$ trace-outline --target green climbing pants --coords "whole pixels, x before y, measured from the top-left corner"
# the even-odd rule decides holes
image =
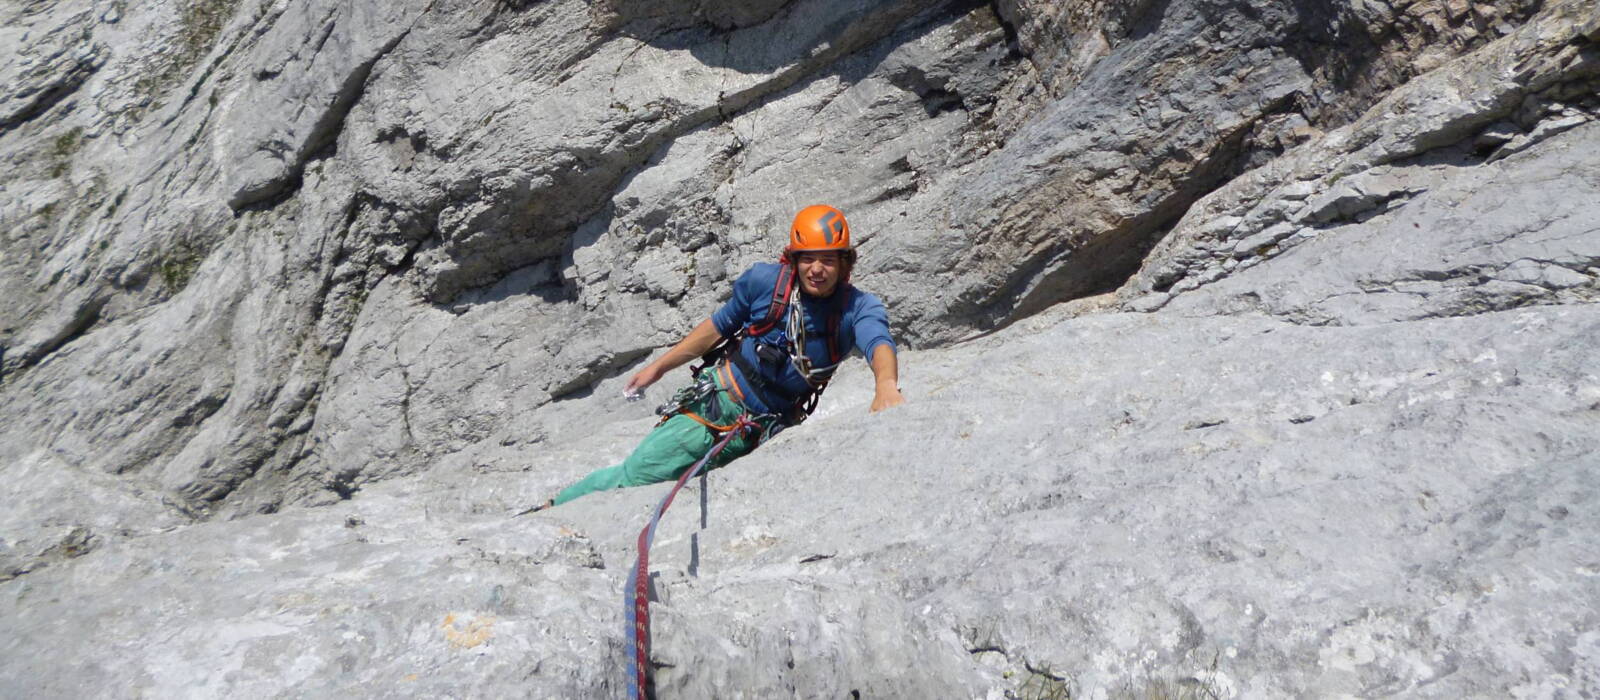
[[[583,479],[561,491],[553,501],[559,505],[593,492],[675,480],[709,452],[724,437],[680,411],[656,427],[623,462],[593,472]],[[708,369],[715,382],[715,390],[684,407],[689,411],[723,425],[732,424],[748,412],[732,398],[716,370]],[[707,465],[709,469],[720,467],[752,451],[759,442],[761,430],[747,430],[733,440]]]

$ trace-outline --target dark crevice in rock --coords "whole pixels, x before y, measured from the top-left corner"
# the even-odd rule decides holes
[[[337,138],[350,111],[365,92],[371,73],[378,62],[392,52],[409,33],[407,29],[382,46],[374,56],[356,67],[341,85],[334,102],[313,127],[303,150],[307,161],[324,158],[334,154]],[[302,162],[299,167],[302,171],[306,163]]]
[[[701,0],[690,3],[664,3],[657,0],[601,0],[589,4],[595,9],[598,31],[615,31],[623,35],[635,37],[664,34],[687,29],[724,33],[761,25],[789,9],[792,0]],[[503,4],[511,4],[515,7],[526,4],[526,0],[498,0]]]
[[[1553,137],[1592,122],[1600,117],[1600,108],[1584,111],[1570,109],[1564,114],[1554,114],[1544,113],[1537,117],[1518,119],[1519,123],[1526,122],[1520,133],[1513,132],[1508,122],[1500,122],[1485,128],[1473,142],[1475,155],[1479,155],[1484,163],[1492,163],[1528,150]],[[1563,93],[1574,85],[1600,96],[1600,80],[1583,80],[1555,86],[1541,94],[1524,99],[1524,107],[1521,111],[1528,111],[1527,102],[1541,102],[1537,98],[1550,93]],[[1496,126],[1503,127],[1497,132]]]
[[[887,77],[893,85],[916,95],[928,117],[933,118],[950,111],[966,111],[966,105],[962,95],[949,89],[945,76],[931,76],[922,68],[915,66],[907,66]]]
[[[175,428],[184,428],[197,426],[216,413],[226,402],[227,396],[203,396],[182,413],[172,419],[171,425]]]
[[[43,569],[54,563],[60,563],[86,555],[98,548],[103,540],[87,527],[80,525],[75,525],[58,541],[34,555],[23,554],[19,563],[15,557],[6,557],[12,561],[0,563],[0,583],[4,583]]]
[[[466,289],[451,303],[433,303],[433,308],[459,317],[481,304],[501,301],[516,296],[534,296],[544,303],[551,305],[574,302],[579,298],[580,291],[575,280],[562,279],[559,272],[565,258],[561,256],[553,256],[533,261],[527,265],[508,272],[505,276],[491,284]]]
[[[292,170],[291,174],[285,178],[273,181],[269,187],[244,193],[229,201],[229,206],[237,216],[248,213],[269,211],[294,198],[303,182],[303,165]]]
[[[1122,12],[1109,14],[1108,19],[1114,20],[1116,24],[1126,28],[1125,38],[1131,41],[1136,41],[1158,33],[1172,0],[1133,0]],[[1249,10],[1249,5],[1241,5],[1242,9]]]
[[[408,369],[399,354],[399,345],[397,342],[393,347],[396,366],[401,373],[402,392],[399,409],[406,448],[416,449],[417,442],[411,421],[411,406],[414,389]]]
[[[990,0],[986,4],[997,21],[1004,35],[1009,57],[1014,58],[1026,58],[1019,36],[1015,21],[1008,16],[999,0]]]
[[[0,376],[17,373],[39,364],[51,355],[66,347],[86,334],[99,320],[101,311],[110,298],[98,296],[82,304],[77,308],[68,322],[44,342],[12,359],[0,369]],[[6,359],[0,356],[0,362]]]
[[[1017,276],[1019,289],[989,305],[996,320],[990,330],[1001,328],[1062,302],[1116,290],[1136,274],[1150,252],[1169,234],[1193,204],[1218,189],[1262,159],[1257,147],[1248,142],[1257,125],[1271,117],[1298,112],[1300,95],[1291,92],[1266,105],[1256,118],[1236,127],[1232,132],[1221,135],[1216,146],[1199,161],[1170,193],[1114,230],[1098,235],[1079,247],[1067,249],[1035,262]]]
[[[0,135],[5,133],[44,114],[78,91],[99,68],[103,65],[103,61],[97,61],[100,55],[97,51],[89,57],[80,61],[71,69],[51,84],[39,91],[29,103],[5,120],[0,122]]]
[[[428,239],[423,239],[415,242],[407,247],[406,253],[394,266],[390,267],[386,270],[386,274],[398,274],[413,268],[415,261],[418,252],[426,247],[428,243]],[[434,243],[437,244],[438,236],[432,237]]]
[[[1036,664],[1030,661],[1025,661],[1024,666],[1030,673],[1053,681],[1064,682],[1068,680],[1068,677],[1060,674],[1052,669],[1048,664]]]
[[[362,488],[355,482],[360,474],[359,470],[347,470],[336,473],[330,480],[328,484],[328,489],[334,492],[342,502],[352,499]]]
[[[286,175],[255,188],[239,191],[227,204],[237,213],[271,209],[293,196],[302,184],[305,169],[310,162],[335,155],[338,136],[350,111],[365,93],[370,76],[377,63],[392,52],[411,33],[409,27],[381,46],[375,54],[357,66],[347,75],[337,91],[333,101],[314,124],[302,145],[295,153]]]
[[[585,398],[592,394],[594,383],[601,379],[615,375],[619,370],[632,364],[653,352],[654,348],[638,348],[604,355],[584,367],[578,374],[564,382],[549,389],[551,403],[561,401]]]
[[[1522,294],[1503,294],[1477,293],[1466,295],[1465,298],[1454,301],[1443,308],[1429,312],[1411,320],[1420,320],[1469,317],[1492,313],[1538,306],[1556,305],[1562,303],[1541,289],[1537,292],[1530,291]]]
[[[970,654],[993,653],[999,653],[1009,658],[1012,654],[1004,645],[1004,638],[992,624],[985,624],[982,629],[977,626],[963,624],[957,627],[956,632],[962,643],[963,648]]]
[[[1400,207],[1426,190],[1420,189],[1389,192],[1379,192],[1373,193],[1351,192],[1345,195],[1333,197],[1323,203],[1322,207],[1308,214],[1305,223],[1313,228],[1330,228],[1352,223],[1362,223]]]
[[[890,175],[883,183],[883,189],[869,200],[868,204],[875,204],[913,195],[920,190],[923,184],[922,175],[910,162],[908,157],[902,156],[886,166]]]

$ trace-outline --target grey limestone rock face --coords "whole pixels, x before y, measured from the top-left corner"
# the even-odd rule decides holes
[[[31,20],[42,26],[74,22],[117,51],[59,107],[61,120],[29,120],[7,135],[13,161],[25,165],[6,215],[18,237],[7,256],[4,369],[18,452],[117,443],[74,460],[97,471],[150,474],[197,507],[243,513],[341,498],[352,486],[422,469],[435,458],[497,433],[542,434],[501,407],[535,407],[586,389],[673,338],[712,308],[729,278],[751,262],[771,258],[784,217],[809,201],[830,200],[851,210],[864,255],[860,278],[894,304],[897,329],[909,345],[945,342],[1008,322],[1063,299],[1110,288],[1138,265],[1144,250],[1206,188],[1316,130],[1294,107],[1325,86],[1289,36],[1342,19],[1288,6],[1257,16],[1232,3],[1151,5],[1060,16],[1046,7],[809,2],[757,6],[546,3],[347,5],[224,3],[85,14],[60,6]],[[1107,33],[1105,49],[1081,53],[1072,72],[1044,59],[1084,31]],[[83,392],[125,397],[85,408],[35,399],[71,376]],[[477,345],[459,324],[488,328],[500,351],[472,360],[449,344]],[[445,343],[400,347],[407,329],[428,329]]]
[[[85,580],[58,566],[50,570],[74,580],[53,585],[31,575],[16,581],[13,603],[34,610],[56,609],[56,620],[21,623],[41,633],[68,628],[99,630],[63,643],[56,657],[22,652],[34,643],[30,640],[9,649],[3,677],[9,692],[58,697],[123,693],[194,697],[234,694],[487,695],[532,693],[576,697],[605,694],[606,678],[621,674],[594,619],[604,617],[614,601],[598,555],[586,539],[553,523],[523,522],[534,528],[505,531],[499,518],[463,530],[455,514],[446,526],[426,509],[393,504],[375,511],[344,506],[189,527],[166,537],[134,539],[102,554],[107,568]],[[534,649],[568,647],[563,659],[526,663]],[[107,575],[123,590],[81,599]],[[151,637],[165,639],[160,645],[124,647],[122,641]],[[463,685],[456,673],[476,676]]]
[[[7,53],[5,72],[11,77],[0,100],[0,128],[9,129],[39,116],[78,89],[104,63],[105,45],[93,41],[93,25],[97,23],[96,13],[89,3],[77,3],[68,6],[51,8],[14,6],[7,11],[6,44],[17,48]]]
[[[1409,221],[1413,235],[1437,236],[1451,246],[1485,245],[1515,238],[1520,228],[1534,234],[1571,215],[1567,229],[1586,229],[1593,163],[1580,153],[1562,156],[1556,164],[1511,165],[1502,160],[1519,152],[1517,144],[1544,141],[1594,120],[1600,53],[1582,33],[1585,20],[1593,20],[1593,9],[1581,4],[1556,4],[1538,19],[1480,51],[1443,66],[1395,91],[1357,120],[1290,154],[1231,182],[1195,205],[1123,288],[1120,296],[1191,291],[1233,274],[1340,224],[1370,222],[1378,227],[1428,208],[1434,213]],[[1522,188],[1559,202],[1551,212],[1543,203],[1519,202],[1510,208],[1473,196],[1481,185],[1459,185],[1450,193],[1430,192],[1445,183],[1490,181],[1509,166],[1516,173],[1500,182],[1524,178]],[[1582,142],[1564,141],[1554,152],[1585,149]],[[1583,271],[1584,252],[1564,262]],[[1502,268],[1517,261],[1516,255],[1495,261]],[[1412,250],[1430,250],[1434,244],[1423,243]]]
[[[1533,695],[1594,688],[1595,562],[1596,374],[1589,343],[1600,329],[1595,305],[1569,305],[1365,326],[1307,326],[1278,320],[1145,314],[1044,315],[958,348],[909,352],[905,408],[868,418],[865,369],[853,365],[813,421],[710,477],[703,518],[692,485],[657,535],[654,657],[662,695],[883,695],[992,696],[1053,683],[1092,698],[1190,678],[1228,697],[1401,694],[1440,697]],[[550,512],[508,517],[601,457],[619,456],[650,424],[635,406],[521,465],[493,466],[515,449],[376,485],[345,504],[191,526],[166,535],[120,539],[66,565],[54,565],[0,585],[0,609],[14,623],[1,670],[7,686],[49,695],[91,694],[116,682],[157,694],[202,695],[215,692],[615,696],[625,658],[620,590],[638,529],[665,485],[591,496]],[[72,673],[43,673],[29,650],[53,642]],[[91,642],[90,628],[132,645],[113,649]]]
[[[648,411],[617,396],[630,371],[712,312],[750,263],[774,259],[794,210],[824,200],[848,212],[862,259],[854,280],[890,304],[908,405],[869,416],[871,374],[852,359],[809,421],[683,494],[656,541],[655,683],[663,697],[1121,697],[1187,684],[1220,697],[1582,697],[1600,692],[1595,453],[1600,453],[1600,306],[1600,16],[1590,1],[1253,2],[511,1],[95,3],[55,0],[0,7],[0,501],[0,687],[27,697],[281,695],[616,697],[623,679],[622,585],[638,529],[665,486],[594,495],[553,511],[513,516],[591,470],[620,460],[653,423]],[[667,400],[682,374],[649,389],[646,406]]]

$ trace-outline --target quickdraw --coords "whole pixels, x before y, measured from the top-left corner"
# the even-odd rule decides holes
[[[667,402],[657,407],[655,413],[661,417],[657,424],[664,422],[672,416],[681,412],[686,412],[687,407],[706,398],[716,392],[717,388],[714,381],[709,373],[695,372],[695,383],[678,390]]]
[[[633,639],[633,653],[628,666],[629,681],[628,696],[631,700],[640,700],[651,697],[650,689],[649,574],[648,570],[649,552],[659,522],[681,488],[699,473],[734,439],[748,430],[760,426],[745,414],[735,421],[713,448],[680,477],[656,508],[651,518],[638,536],[638,553],[625,594],[627,636]]]

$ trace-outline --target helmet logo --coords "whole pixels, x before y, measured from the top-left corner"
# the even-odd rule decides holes
[[[833,244],[835,234],[842,233],[843,225],[840,214],[836,211],[829,211],[819,222],[822,228],[825,238],[827,244]]]

